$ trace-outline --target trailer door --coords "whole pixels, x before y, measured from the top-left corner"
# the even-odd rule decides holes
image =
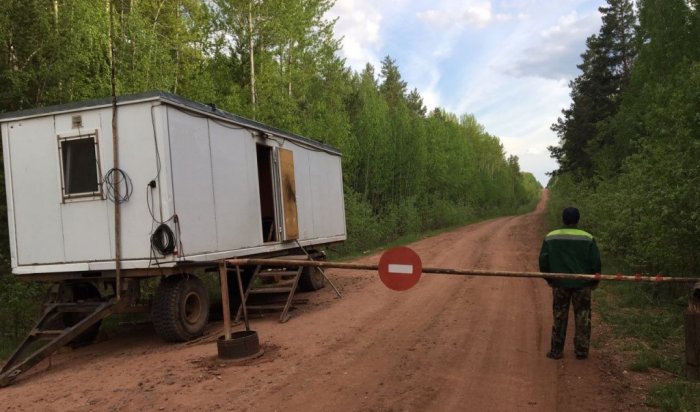
[[[293,151],[281,148],[277,148],[276,152],[277,162],[279,166],[279,176],[281,199],[281,208],[283,223],[283,227],[282,240],[287,241],[298,239],[299,234],[297,208],[296,192]]]

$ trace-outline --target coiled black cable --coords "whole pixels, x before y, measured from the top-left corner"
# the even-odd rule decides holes
[[[175,241],[175,237],[173,232],[167,224],[163,223],[156,228],[151,236],[151,245],[154,250],[158,252],[162,255],[168,255],[173,253],[176,245]]]
[[[133,185],[131,180],[127,174],[121,169],[111,168],[105,175],[103,179],[105,186],[107,198],[115,203],[123,203],[128,201],[133,191]],[[120,190],[120,194],[118,198],[115,197],[115,188],[118,186]]]

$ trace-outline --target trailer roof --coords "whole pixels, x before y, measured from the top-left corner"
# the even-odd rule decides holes
[[[117,105],[124,105],[148,101],[157,101],[179,107],[185,110],[190,110],[213,118],[217,118],[240,126],[281,137],[335,154],[340,155],[340,150],[332,146],[255,121],[219,109],[213,104],[201,104],[170,93],[159,91],[141,93],[121,96],[117,96]],[[0,113],[0,122],[5,122],[79,111],[91,108],[109,107],[112,103],[112,97],[74,102],[13,112]]]

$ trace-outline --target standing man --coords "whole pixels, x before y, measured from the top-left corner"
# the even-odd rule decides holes
[[[539,258],[539,267],[541,272],[556,273],[589,274],[600,273],[601,267],[600,254],[594,238],[591,234],[576,228],[580,218],[579,209],[572,207],[568,207],[563,210],[562,217],[564,227],[549,233],[544,239]],[[553,288],[553,322],[551,344],[551,348],[546,356],[553,359],[562,359],[567,326],[570,302],[573,303],[575,318],[575,333],[574,342],[576,359],[584,359],[588,357],[591,329],[591,290],[597,286],[598,281],[569,279],[547,279],[548,284]]]

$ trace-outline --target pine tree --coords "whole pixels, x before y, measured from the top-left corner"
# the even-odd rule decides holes
[[[621,101],[621,96],[629,80],[633,60],[636,52],[633,31],[636,18],[632,6],[631,0],[608,0],[608,7],[598,8],[603,16],[603,23],[599,33],[588,38],[586,43],[587,49],[582,56],[583,61],[578,67],[583,73],[570,83],[572,103],[570,107],[562,111],[563,115],[551,128],[556,132],[560,140],[559,146],[549,147],[551,156],[559,162],[558,173],[572,172],[577,179],[590,178],[594,173],[594,157],[606,146],[613,144],[613,136],[604,132],[604,122],[617,114]]]
[[[407,84],[402,78],[395,60],[388,55],[384,57],[381,63],[381,67],[380,76],[383,80],[380,86],[380,92],[391,108],[396,108],[401,102],[405,102],[405,99]]]
[[[417,89],[414,88],[406,97],[407,106],[412,113],[417,116],[421,117],[425,117],[427,110],[424,104],[423,99],[420,95]]]

